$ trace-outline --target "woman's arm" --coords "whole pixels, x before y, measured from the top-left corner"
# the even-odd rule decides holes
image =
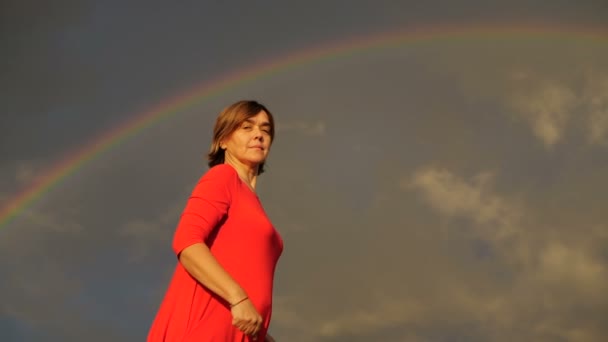
[[[229,275],[217,261],[205,244],[201,243],[196,243],[184,249],[179,256],[179,260],[189,274],[210,290],[224,299],[231,304],[236,302],[246,297],[247,295],[237,282]]]
[[[249,299],[240,301],[248,297],[246,293],[242,288],[223,268],[217,261],[205,244],[201,243],[197,243],[185,248],[179,255],[179,260],[189,274],[210,290],[226,300],[231,306],[231,310],[233,317],[233,325],[248,335],[254,335],[258,333],[261,327],[263,320]]]

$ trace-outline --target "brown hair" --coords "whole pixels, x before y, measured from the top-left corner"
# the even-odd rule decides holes
[[[214,126],[212,143],[208,155],[207,154],[209,167],[224,163],[225,151],[221,148],[220,143],[231,135],[246,120],[257,115],[262,111],[267,113],[270,125],[270,143],[274,142],[274,136],[275,130],[273,117],[270,111],[263,105],[253,100],[241,100],[223,109],[217,118]],[[258,166],[258,175],[264,172],[264,161]]]

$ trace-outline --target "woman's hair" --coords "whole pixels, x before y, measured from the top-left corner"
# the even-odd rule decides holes
[[[208,163],[209,167],[224,163],[225,152],[220,145],[222,141],[230,136],[235,130],[239,128],[244,121],[255,116],[263,110],[268,116],[270,127],[270,143],[273,143],[275,130],[273,117],[270,111],[264,105],[252,100],[241,100],[223,109],[217,118],[214,126],[212,143],[208,155]],[[258,175],[264,172],[264,161],[258,166]]]

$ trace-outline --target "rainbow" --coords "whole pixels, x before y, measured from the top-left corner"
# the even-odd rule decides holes
[[[75,173],[84,165],[95,159],[105,152],[136,136],[144,130],[163,121],[167,120],[185,110],[233,88],[262,78],[324,60],[340,58],[370,49],[387,48],[428,41],[449,41],[489,39],[543,39],[588,41],[592,43],[608,43],[608,30],[604,28],[573,28],[542,26],[512,26],[492,27],[487,25],[474,27],[444,27],[422,28],[390,32],[331,43],[291,53],[263,63],[253,65],[205,82],[175,96],[160,102],[147,111],[133,115],[131,119],[97,137],[78,150],[69,154],[36,179],[27,187],[8,200],[0,210],[0,229],[24,212],[24,210]]]

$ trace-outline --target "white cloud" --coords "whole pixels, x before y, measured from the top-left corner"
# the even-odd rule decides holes
[[[588,141],[592,144],[608,145],[608,76],[601,75],[589,77],[585,91],[583,95],[583,100],[587,107],[589,115],[587,124],[588,134]]]
[[[273,301],[273,324],[288,328],[291,330],[295,330],[305,332],[311,330],[311,322],[304,318],[298,310],[296,303],[292,297],[276,295]]]
[[[371,307],[361,308],[350,310],[329,320],[320,323],[317,329],[320,336],[328,337],[344,335],[358,335],[388,327],[408,323],[414,323],[419,322],[421,318],[428,310],[423,304],[413,298],[407,299],[396,297],[386,298],[389,296],[374,296],[376,299]]]
[[[593,144],[599,144],[606,145],[608,142],[607,136],[608,134],[608,108],[599,109],[590,112],[589,123],[589,133],[588,140]]]
[[[539,266],[541,273],[539,273],[547,283],[558,283],[570,286],[572,290],[578,291],[588,296],[601,296],[607,291],[606,282],[608,278],[606,266],[598,260],[590,255],[588,251],[582,246],[568,245],[562,242],[551,241],[547,245],[543,247],[539,254]]]
[[[534,135],[547,147],[551,147],[562,141],[568,130],[579,126],[571,123],[579,121],[583,124],[585,137],[589,144],[608,146],[608,75],[595,70],[584,77],[582,83],[582,90],[577,91],[581,86],[575,86],[573,82],[541,80],[539,76],[535,76],[525,71],[514,71],[508,77],[517,85],[517,89],[508,100],[510,104],[516,111],[518,116],[524,119],[530,126]]]
[[[492,174],[482,172],[468,180],[445,169],[428,167],[420,169],[402,181],[401,188],[407,191],[416,191],[426,203],[438,213],[447,218],[463,217],[470,220],[473,233],[487,241],[497,253],[498,262],[509,277],[510,284],[506,291],[496,284],[484,287],[488,292],[476,292],[469,284],[452,279],[446,291],[426,304],[430,307],[436,306],[428,316],[440,315],[442,311],[452,311],[452,317],[464,317],[481,322],[498,334],[493,340],[500,341],[514,340],[510,332],[500,337],[501,332],[507,332],[517,327],[521,327],[522,338],[539,340],[558,337],[576,341],[593,341],[605,332],[600,323],[599,317],[607,309],[605,297],[608,280],[608,268],[599,255],[608,234],[603,226],[578,231],[586,232],[575,237],[564,237],[554,228],[548,233],[532,225],[528,219],[531,213],[491,189]],[[463,269],[460,276],[466,277],[467,272]],[[581,317],[574,317],[582,309]]]
[[[518,218],[520,214],[514,205],[506,203],[504,199],[491,193],[490,188],[493,176],[488,172],[479,173],[469,182],[457,177],[447,170],[435,168],[423,168],[414,173],[411,179],[407,179],[400,184],[403,189],[414,189],[421,192],[427,203],[444,215],[467,217],[481,225],[492,224],[495,229],[482,231],[486,238],[494,239],[504,238],[513,233],[513,224]]]
[[[526,89],[526,93],[521,93],[515,96],[512,100],[512,104],[523,118],[529,123],[535,136],[541,140],[546,146],[550,147],[556,144],[562,139],[568,123],[572,115],[572,110],[576,104],[577,98],[576,94],[568,87],[558,82],[546,82],[541,85],[533,89]]]
[[[442,286],[440,291],[412,294],[408,293],[406,284],[421,281],[413,277],[405,280],[401,290],[380,293],[372,291],[366,294],[367,300],[361,300],[357,308],[346,309],[330,317],[316,317],[312,322],[310,329],[320,337],[329,339],[347,336],[372,336],[369,340],[379,340],[373,336],[383,336],[381,332],[401,327],[407,327],[407,333],[401,337],[408,341],[429,341],[429,332],[436,331],[442,331],[447,335],[451,329],[450,324],[456,325],[466,322],[475,322],[487,327],[491,327],[497,331],[508,330],[512,313],[508,312],[510,303],[509,299],[497,294],[485,294],[473,291],[467,286],[466,282],[451,281],[449,286]],[[501,341],[510,341],[510,335],[501,339],[497,338],[492,340]],[[464,334],[464,330],[454,332]]]

